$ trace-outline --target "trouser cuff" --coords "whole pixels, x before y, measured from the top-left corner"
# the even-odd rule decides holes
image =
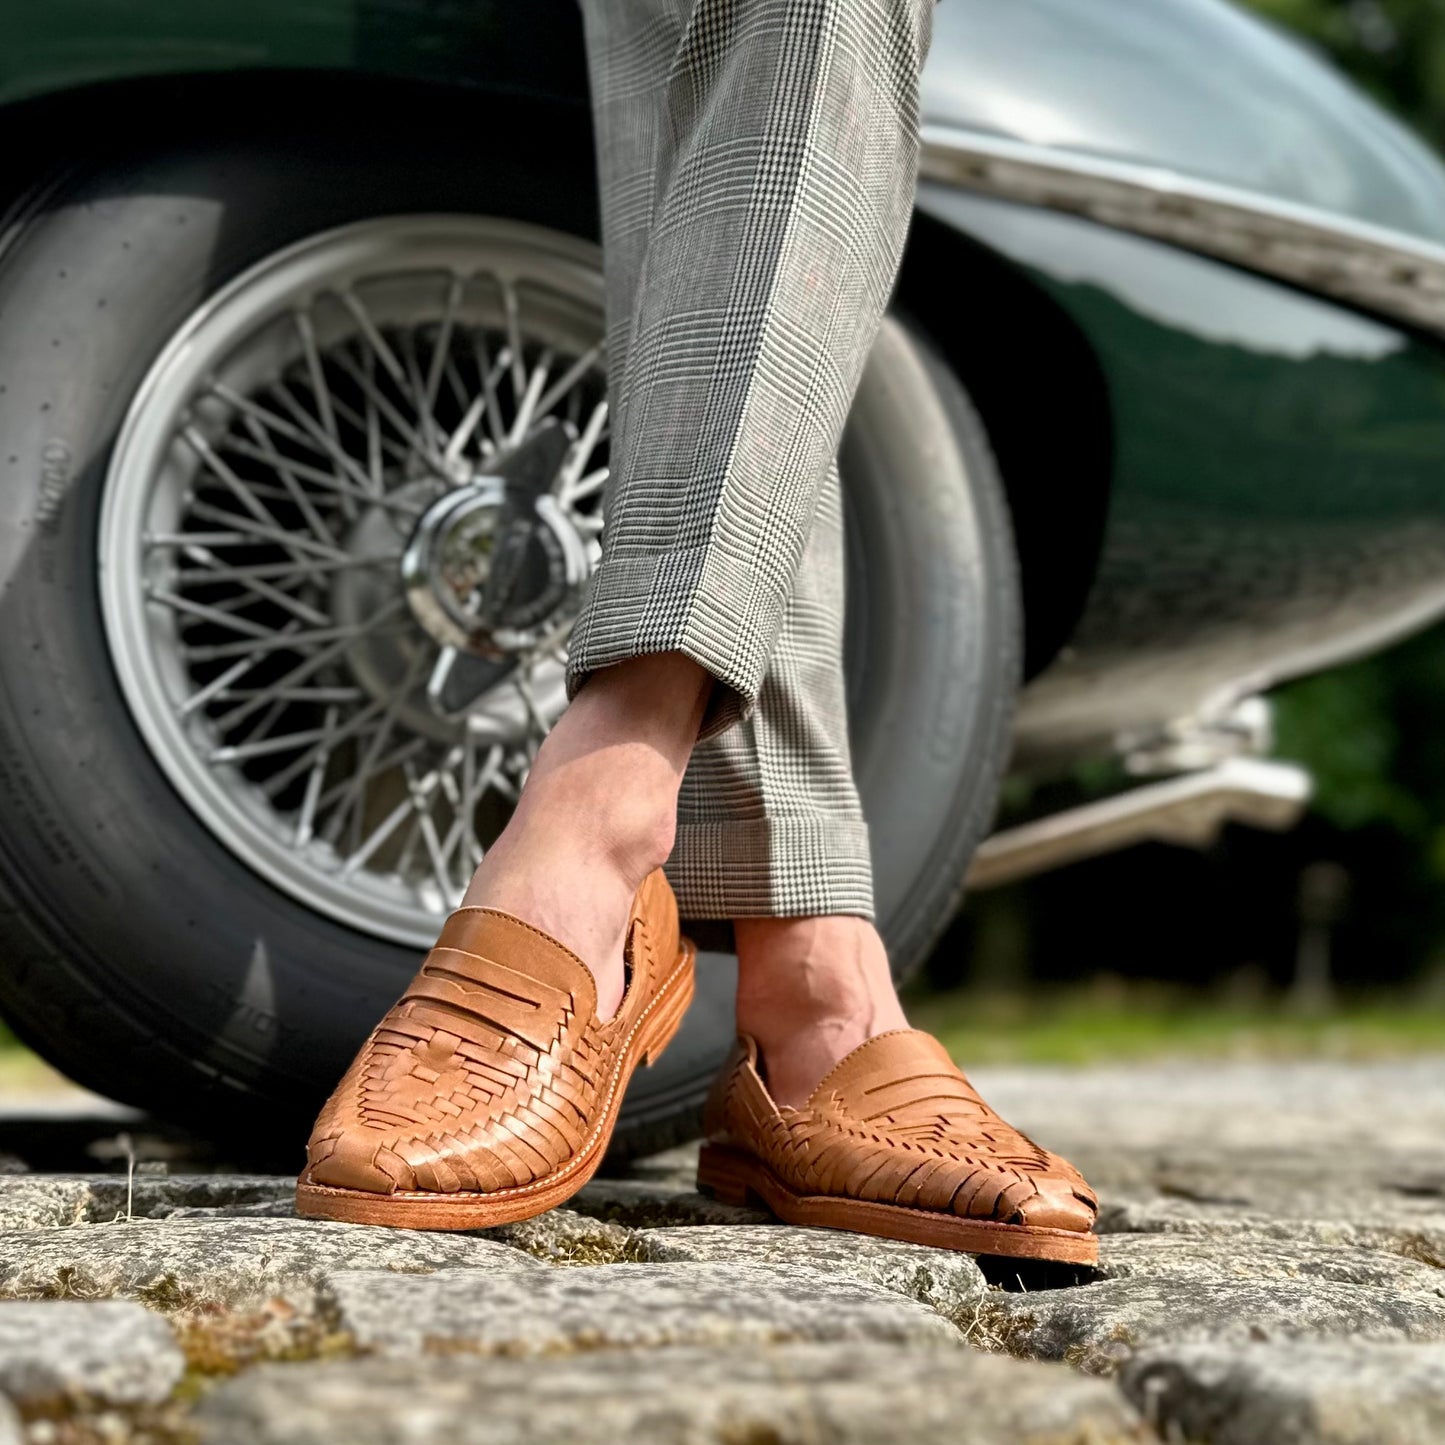
[[[874,918],[872,866],[867,825],[860,821],[776,818],[761,820],[679,825],[674,850],[666,868],[684,918],[792,917],[846,914]]]
[[[718,734],[752,712],[783,620],[787,591],[739,561],[721,556],[717,547],[707,546],[647,556],[604,557],[592,579],[588,596],[570,640],[567,681],[569,699],[593,671],[641,656],[677,652],[687,655],[716,680],[698,740]]]

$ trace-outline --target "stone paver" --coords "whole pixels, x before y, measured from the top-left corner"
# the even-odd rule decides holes
[[[80,1412],[78,1441],[137,1442],[154,1428],[223,1445],[309,1445],[313,1442],[624,1441],[629,1445],[789,1445],[967,1439],[980,1445],[1174,1445],[1441,1445],[1445,1388],[1445,1057],[1388,1064],[1165,1063],[1097,1070],[977,1070],[979,1086],[1010,1118],[1081,1164],[1103,1194],[1099,1270],[1032,1269],[831,1231],[799,1230],[697,1194],[692,1147],[640,1163],[630,1178],[594,1178],[564,1210],[480,1234],[427,1234],[296,1220],[290,1178],[242,1175],[0,1174],[0,1295],[43,1302],[0,1305],[0,1394]],[[5,1329],[4,1310],[123,1310],[146,1328]],[[176,1373],[177,1341],[194,1365],[241,1372],[193,1406],[191,1390],[156,1404]],[[153,1375],[127,1399],[95,1379],[124,1380],[148,1361]],[[30,1443],[71,1440],[68,1420],[33,1423]],[[16,1383],[43,1366],[68,1369],[36,1389]],[[0,1445],[11,1428],[0,1397]]]
[[[965,1321],[977,1311],[989,1289],[983,1274],[970,1256],[894,1241],[855,1236],[838,1231],[777,1226],[691,1226],[637,1231],[631,1246],[637,1258],[651,1261],[744,1262],[760,1266],[805,1267],[840,1281],[854,1281],[895,1291],[929,1305],[955,1320]]]
[[[602,1350],[527,1360],[447,1358],[263,1369],[223,1385],[197,1411],[203,1445],[432,1445],[578,1445],[578,1441],[635,1445],[890,1445],[967,1440],[968,1445],[1142,1445],[1133,1410],[1113,1387],[1066,1371],[944,1346],[874,1344],[797,1344],[721,1350],[667,1348],[631,1353]]]
[[[1345,1178],[1339,1172],[1340,1156],[1324,1148],[1255,1147],[1228,1149],[1182,1141],[1167,1149],[1125,1150],[1087,1145],[1078,1155],[1089,1176],[1105,1194],[1120,1198],[1163,1198],[1201,1207],[1208,1213],[1253,1212],[1281,1219],[1342,1216],[1398,1218],[1445,1212],[1445,1183],[1439,1163],[1421,1151],[1350,1146]]]
[[[1396,1223],[1374,1218],[1281,1219],[1240,1210],[1227,1215],[1179,1200],[1106,1199],[1102,1201],[1098,1230],[1102,1236],[1159,1234],[1210,1237],[1220,1239],[1256,1238],[1378,1250],[1445,1268],[1445,1213],[1406,1216]]]
[[[1306,1240],[1267,1238],[1249,1232],[1230,1237],[1164,1235],[1110,1235],[1100,1241],[1099,1273],[1110,1279],[1148,1278],[1188,1284],[1236,1280],[1323,1280],[1407,1293],[1421,1293],[1445,1301],[1445,1271],[1412,1258],[1376,1249]]]
[[[690,1180],[684,1186],[665,1180],[594,1179],[569,1202],[569,1207],[579,1212],[630,1227],[655,1227],[705,1225],[775,1224],[773,1217],[762,1211],[725,1204],[696,1192]]]
[[[451,1267],[517,1271],[544,1268],[527,1254],[492,1241],[455,1234],[426,1233],[313,1221],[274,1219],[171,1219],[125,1221],[113,1224],[0,1234],[0,1296],[15,1298],[130,1296],[164,1308],[187,1308],[210,1302],[235,1306],[280,1296],[309,1307],[317,1285],[337,1270],[366,1268],[416,1273]]]
[[[413,1276],[366,1271],[336,1273],[326,1287],[338,1322],[362,1348],[388,1353],[416,1353],[425,1349],[466,1347],[483,1353],[538,1354],[583,1348],[722,1344],[792,1340],[962,1341],[962,1336],[942,1316],[891,1291],[795,1266],[733,1262],[724,1264],[602,1265],[507,1275],[468,1270]]]
[[[617,1262],[630,1256],[634,1232],[618,1224],[559,1207],[533,1219],[491,1228],[480,1235],[524,1251],[542,1260],[556,1264],[596,1264]]]
[[[122,1301],[80,1302],[45,1301],[41,1302],[0,1302],[0,1394],[25,1408],[37,1409],[79,1400],[112,1405],[154,1404],[165,1399],[181,1378],[186,1364],[165,1321],[137,1304]]]
[[[35,1229],[85,1223],[108,1223],[123,1217],[156,1219],[181,1215],[215,1216],[264,1214],[279,1217],[294,1216],[294,1179],[268,1175],[137,1175],[129,1181],[124,1175],[15,1175],[0,1175],[0,1230]]]
[[[1010,1349],[1031,1357],[1071,1361],[1091,1370],[1108,1370],[1145,1345],[1206,1339],[1235,1343],[1275,1339],[1331,1337],[1445,1341],[1445,1301],[1427,1295],[1353,1286],[1324,1279],[1257,1279],[1222,1282],[1135,1277],[1105,1281],[1077,1288],[1000,1297],[995,1307]]]
[[[1242,1349],[1215,1343],[1168,1346],[1144,1352],[1123,1370],[1121,1387],[1151,1419],[1189,1440],[1207,1440],[1213,1445],[1433,1445],[1445,1439],[1445,1346],[1353,1342],[1259,1343]]]
[[[25,1230],[53,1228],[88,1222],[92,1203],[89,1180],[61,1176],[16,1174],[0,1176],[0,1230]]]
[[[1196,1148],[1204,1155],[1238,1149],[1266,1165],[1272,1155],[1313,1155],[1322,1171],[1326,1160],[1341,1163],[1337,1151],[1373,1154],[1383,1149],[1412,1153],[1438,1171],[1442,1166],[1440,1141],[1445,1138],[1445,1053],[1414,1058],[1382,1061],[1296,1060],[1160,1061],[1103,1067],[982,1067],[969,1070],[971,1079],[995,1108],[1045,1145],[1079,1156],[1166,1154],[1183,1159]],[[1337,1200],[1364,1183],[1352,1169],[1348,1189],[1331,1189]]]

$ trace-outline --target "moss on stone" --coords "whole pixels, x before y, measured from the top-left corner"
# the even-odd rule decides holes
[[[171,1321],[191,1375],[202,1378],[227,1377],[255,1364],[266,1362],[298,1362],[346,1358],[358,1353],[354,1339],[326,1312],[302,1312],[286,1301],[275,1298],[258,1308],[244,1311],[198,1310],[176,1316]]]

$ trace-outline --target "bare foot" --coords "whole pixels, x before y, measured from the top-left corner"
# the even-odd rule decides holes
[[[798,918],[745,918],[733,920],[739,961],[738,1030],[758,1041],[768,1091],[779,1105],[801,1107],[825,1075],[851,1051],[877,1034],[908,1026],[892,982],[885,946],[873,923],[857,916],[836,915]]]
[[[673,844],[678,789],[697,733],[710,684],[708,674],[680,653],[638,658],[593,674],[542,744],[511,821],[486,854],[465,895],[464,905],[494,908],[513,915],[557,938],[584,961],[597,983],[599,1018],[611,1018],[624,993],[623,936],[632,900],[643,879],[666,860]]]

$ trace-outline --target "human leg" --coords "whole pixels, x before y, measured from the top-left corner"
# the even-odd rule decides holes
[[[886,948],[873,922],[872,870],[868,834],[852,773],[842,660],[845,580],[842,501],[836,468],[830,470],[756,709],[736,726],[698,745],[680,791],[676,843],[667,867],[685,916],[732,918],[739,966],[737,1029],[757,1041],[775,1099],[800,1104],[831,1066],[872,1035],[907,1025],[891,979]]]
[[[665,862],[672,851],[678,792],[702,715],[711,679],[690,659],[675,653],[637,658],[601,674],[581,692],[543,743],[507,828],[487,852],[466,893],[463,906],[487,906],[521,917],[562,942],[585,962],[597,982],[599,1016],[611,1019],[624,991],[623,933],[630,903],[644,879]]]
[[[874,924],[867,838],[849,765],[841,660],[843,562],[835,446],[899,254],[912,194],[918,76],[932,7],[922,4],[784,0],[660,8],[686,17],[658,106],[636,80],[635,58],[671,43],[652,22],[611,46],[594,40],[601,137],[622,136],[638,161],[618,187],[607,243],[637,263],[619,273],[629,322],[614,339],[614,476],[606,559],[572,646],[572,681],[661,645],[697,660],[714,679],[704,732],[682,786],[671,875],[688,914],[733,917],[740,951],[739,1048],[712,1093],[699,1183],[738,1201],[758,1196],[785,1217],[960,1248],[1090,1262],[1094,1196],[1071,1166],[1019,1135],[987,1107],[936,1041],[906,1028]],[[596,0],[588,19],[604,39],[617,10]],[[770,77],[767,104],[740,113],[735,103]],[[815,112],[795,133],[786,123],[792,103]],[[658,114],[689,120],[675,132],[649,130]],[[699,105],[699,77],[716,86]]]
[[[894,273],[908,221],[916,156],[916,87],[931,11],[929,0],[602,0],[584,5],[596,120],[607,282],[612,465],[603,566],[570,645],[574,703],[542,750],[512,823],[479,869],[467,898],[520,913],[573,944],[597,975],[604,1006],[621,994],[620,928],[631,886],[667,856],[681,767],[698,726],[691,707],[712,678],[705,742],[682,788],[674,880],[685,915],[871,913],[871,866],[848,755],[840,665],[842,609],[841,501],[833,453]],[[584,885],[560,890],[541,858],[583,862]],[[668,655],[679,685],[663,698],[656,655]],[[655,741],[640,747],[627,728],[646,730]]]
[[[604,192],[616,474],[603,576],[572,645],[574,674],[661,640],[703,661],[717,681],[708,727],[681,788],[676,846],[668,870],[685,916],[739,918],[740,1025],[774,1024],[779,1077],[795,1087],[859,1029],[902,1021],[872,916],[871,858],[849,759],[841,666],[843,576],[841,496],[833,457],[850,398],[894,275],[911,207],[916,152],[917,76],[927,46],[931,4],[658,3],[586,6]],[[666,73],[641,57],[671,54]],[[680,116],[694,123],[672,132],[663,121]],[[706,196],[708,226],[694,224]]]
[[[685,915],[871,913],[871,865],[848,754],[840,665],[842,606],[841,500],[833,452],[897,263],[908,218],[916,153],[916,74],[927,39],[928,0],[878,0],[847,6],[821,0],[600,0],[584,5],[597,125],[607,283],[612,465],[604,562],[570,646],[574,704],[543,747],[513,820],[480,868],[466,898],[526,916],[573,946],[597,975],[603,1008],[621,996],[620,930],[635,883],[668,855],[674,815],[680,831],[671,874]],[[709,733],[678,795],[678,777],[698,728],[693,706],[706,694]],[[544,858],[577,863],[565,888]]]
[[[746,718],[759,697],[856,383],[892,281],[909,215],[916,156],[916,74],[926,40],[929,0],[599,0],[587,7],[603,162],[604,231],[624,241],[610,270],[611,469],[603,559],[573,638],[568,680],[574,701],[542,752],[511,822],[418,977],[368,1041],[317,1124],[300,1193],[303,1212],[382,1222],[493,1222],[556,1202],[595,1168],[631,1065],[663,1046],[690,989],[690,950],[678,940],[672,892],[651,874],[629,903],[625,884],[666,849],[668,813],[693,739]],[[619,1012],[609,1020],[610,978],[627,984]]]

